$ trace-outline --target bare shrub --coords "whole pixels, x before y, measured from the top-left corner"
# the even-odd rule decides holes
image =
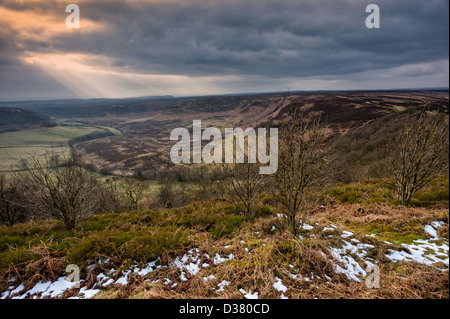
[[[157,200],[160,206],[164,208],[170,208],[174,207],[175,196],[176,196],[171,183],[164,183],[159,189],[157,195]]]
[[[391,147],[391,157],[388,162],[388,166],[393,176],[394,184],[398,198],[402,205],[408,204],[415,193],[426,185],[436,177],[448,170],[449,150],[449,137],[448,122],[443,121],[439,114],[433,114],[423,111],[418,118],[410,115],[406,118],[404,128],[401,134],[396,138],[395,142]]]
[[[289,229],[293,235],[297,235],[297,218],[301,218],[302,223],[308,214],[308,204],[313,199],[316,194],[317,188],[325,182],[326,174],[327,154],[320,148],[323,137],[323,126],[320,122],[320,119],[302,118],[302,115],[297,115],[282,127],[279,151],[279,164],[278,169],[275,175],[275,181],[273,186],[275,195],[281,204],[283,213],[285,215]]]
[[[125,193],[125,199],[128,203],[128,207],[132,209],[138,210],[142,208],[142,204],[144,197],[144,192],[148,187],[147,182],[143,180],[129,177],[131,178],[125,178],[121,180],[121,186]]]
[[[180,185],[179,187],[175,187],[171,182],[164,182],[159,189],[156,195],[156,202],[157,206],[165,208],[172,208],[182,206],[187,204],[191,202],[193,197],[191,193],[184,184]]]
[[[216,173],[212,168],[207,166],[203,166],[196,168],[195,172],[196,176],[196,186],[197,186],[196,190],[197,196],[201,199],[205,199],[212,198],[218,194],[218,177]]]
[[[244,155],[244,163],[229,164],[225,163],[216,165],[215,168],[216,173],[220,178],[219,182],[223,193],[235,203],[236,207],[243,210],[243,214],[247,217],[254,218],[255,208],[254,210],[258,198],[264,188],[267,179],[267,175],[260,174],[259,170],[260,164],[258,163],[248,163],[248,155]]]
[[[98,211],[101,200],[101,195],[98,189],[98,184],[93,174],[85,169],[81,165],[81,158],[77,157],[66,157],[64,154],[57,156],[52,153],[46,155],[43,161],[33,156],[29,158],[30,164],[23,162],[25,174],[16,173],[15,176],[20,182],[19,183],[28,200],[27,203],[28,207],[45,217],[52,217],[63,222],[67,230],[73,229],[79,223],[83,221],[89,216]]]
[[[125,203],[126,201],[122,192],[121,191],[119,183],[116,177],[112,177],[114,178],[106,180],[104,185],[103,196],[104,202],[103,207],[108,211],[118,212],[125,209]]]
[[[8,177],[4,175],[0,175],[0,222],[8,226],[12,226],[19,222],[23,222],[30,216],[25,204],[26,202],[26,197],[21,188],[19,182],[16,178],[12,177]]]

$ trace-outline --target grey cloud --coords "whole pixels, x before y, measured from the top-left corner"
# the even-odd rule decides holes
[[[364,25],[366,15],[364,2],[350,1],[227,1],[214,1],[212,6],[204,5],[197,1],[181,5],[158,3],[150,3],[127,7],[115,2],[111,7],[97,2],[92,9],[86,6],[83,10],[88,18],[99,19],[109,25],[106,33],[73,38],[56,39],[55,48],[70,49],[75,51],[99,53],[121,60],[128,59],[139,65],[138,71],[188,75],[233,74],[239,73],[279,77],[301,75],[343,74],[361,71],[368,67],[381,68],[396,66],[405,63],[416,63],[448,57],[448,1],[435,1],[431,4],[421,1],[396,1],[395,5],[386,1],[379,1],[382,17],[382,27],[378,30],[368,30]],[[290,51],[289,57],[282,54],[286,51]],[[116,17],[118,6],[122,11]]]
[[[106,25],[106,29],[90,33],[73,32],[52,38],[50,43],[37,40],[26,42],[26,46],[37,52],[66,52],[89,53],[108,57],[103,63],[110,63],[109,67],[139,73],[186,75],[190,76],[227,75],[258,76],[272,78],[334,76],[346,75],[371,70],[381,70],[411,64],[448,60],[449,31],[448,22],[448,0],[416,0],[376,1],[381,10],[381,28],[368,30],[365,26],[365,6],[373,1],[337,0],[224,0],[214,1],[186,0],[178,3],[168,2],[117,1],[80,1],[82,22],[86,19]],[[0,4],[18,10],[31,10],[22,4],[4,0]],[[55,7],[50,4],[39,4],[38,10],[55,13]],[[0,42],[0,47],[15,44]]]

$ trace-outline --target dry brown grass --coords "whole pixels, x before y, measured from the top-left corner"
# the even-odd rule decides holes
[[[431,221],[441,220],[447,223],[438,230],[441,236],[448,238],[448,211],[425,208],[408,208],[399,206],[393,207],[385,205],[360,206],[355,204],[327,206],[323,209],[316,209],[307,221],[311,226],[316,222],[320,225],[300,233],[306,240],[297,240],[288,232],[284,230],[283,220],[274,216],[266,217],[247,222],[237,231],[227,236],[215,239],[212,234],[201,230],[193,232],[190,236],[191,245],[173,254],[161,255],[160,265],[170,265],[177,256],[181,257],[191,249],[198,248],[200,252],[200,265],[207,262],[211,267],[203,268],[193,277],[186,272],[187,281],[180,281],[180,269],[173,267],[163,267],[154,271],[143,277],[132,274],[128,277],[128,285],[112,285],[98,294],[95,298],[201,299],[228,298],[243,298],[243,294],[238,290],[243,289],[248,292],[258,292],[259,298],[279,299],[282,294],[274,289],[275,278],[280,278],[287,291],[283,294],[290,299],[341,299],[430,299],[449,298],[449,272],[413,262],[402,262],[394,263],[385,256],[389,249],[399,249],[399,245],[389,244],[374,238],[358,234],[357,229],[374,222],[389,226],[399,227],[414,219],[418,225],[417,230]],[[328,247],[340,247],[343,241],[339,235],[343,230],[352,230],[358,240],[362,243],[375,245],[375,249],[369,251],[368,256],[377,260],[380,271],[380,289],[368,289],[363,279],[360,283],[348,279],[345,275],[336,273]],[[40,280],[44,281],[55,280],[64,274],[65,257],[49,250],[50,243],[43,243],[33,247],[33,253],[42,257],[36,260],[11,266],[9,277],[15,277],[29,289]],[[112,260],[107,264],[101,264],[90,270],[81,287],[93,288],[100,273],[107,273],[111,268],[127,270],[134,261],[104,256]],[[216,253],[223,257],[233,254],[235,259],[215,265],[212,261]],[[332,223],[338,226],[331,237],[321,230]],[[291,278],[292,273],[311,278],[311,272],[316,277],[312,280],[307,281]],[[231,282],[223,291],[218,292],[218,284],[224,280]],[[79,289],[70,289],[61,298],[76,296]],[[112,279],[117,279],[123,274],[117,271]],[[212,275],[216,278],[206,281],[202,278]],[[164,284],[168,278],[172,283]]]
[[[160,280],[154,284],[139,277],[128,287],[120,287],[111,294],[97,296],[101,298],[159,298],[214,299],[243,298],[243,294],[239,292],[241,288],[248,292],[258,292],[260,298],[267,299],[280,298],[281,292],[276,291],[273,286],[276,277],[280,278],[288,290],[283,294],[290,299],[341,299],[412,299],[448,298],[448,271],[442,271],[435,268],[412,262],[394,264],[383,255],[389,245],[385,244],[383,249],[376,251],[384,256],[380,259],[380,288],[368,289],[364,281],[360,283],[350,280],[342,274],[335,273],[327,247],[336,244],[336,238],[321,238],[303,241],[294,240],[288,232],[280,232],[275,235],[261,234],[257,236],[253,232],[244,230],[240,235],[233,238],[225,238],[216,241],[208,240],[190,248],[199,248],[202,256],[206,253],[212,257],[217,253],[222,256],[233,254],[235,259],[214,266],[209,260],[211,267],[203,269],[194,276],[187,275],[189,281],[179,282],[180,271],[174,267],[151,273],[146,277],[152,281]],[[301,281],[288,276],[295,273],[288,265],[292,264],[304,278],[313,272],[316,277],[313,281]],[[222,292],[217,292],[217,284],[224,280],[231,282]],[[162,282],[166,278],[179,283],[174,289]],[[214,275],[215,279],[205,282],[202,278]],[[375,243],[376,239],[368,237],[367,241]],[[244,247],[248,247],[252,254],[245,252]],[[209,262],[206,258],[200,262]],[[325,280],[327,275],[332,280]]]
[[[32,254],[41,255],[42,257],[36,260],[31,261],[18,264],[11,264],[5,275],[8,279],[17,278],[19,282],[23,284],[26,290],[31,289],[37,282],[42,281],[44,282],[56,280],[65,269],[66,259],[64,256],[53,253],[50,252],[45,243],[41,242],[41,245],[32,247]]]
[[[311,218],[314,222],[322,223],[336,222],[345,220],[351,223],[364,225],[374,221],[378,221],[386,224],[390,223],[394,223],[407,220],[416,219],[420,221],[433,220],[440,220],[445,221],[448,225],[449,219],[449,213],[448,208],[442,207],[435,207],[434,209],[429,207],[416,207],[394,206],[386,204],[369,204],[363,206],[359,204],[349,204],[345,205],[333,205],[321,210],[316,208],[312,213],[313,217]]]

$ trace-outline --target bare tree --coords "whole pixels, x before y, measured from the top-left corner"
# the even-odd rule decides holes
[[[197,196],[200,198],[205,199],[214,197],[217,193],[218,175],[217,177],[215,173],[211,166],[201,166],[194,170],[194,172],[196,175]]]
[[[249,163],[246,153],[244,156],[244,163],[228,163],[218,164],[215,168],[216,173],[220,178],[220,185],[224,193],[228,195],[234,202],[237,207],[243,207],[243,214],[247,217],[253,217],[255,203],[258,196],[262,191],[267,180],[267,175],[260,174],[259,168],[261,164],[255,163]]]
[[[144,180],[128,177],[130,178],[125,178],[121,180],[121,185],[125,193],[126,200],[127,200],[131,208],[137,210],[141,209],[142,205],[142,202],[144,198],[144,193],[148,186]]]
[[[118,212],[124,208],[124,204],[125,200],[117,180],[114,176],[112,179],[109,179],[105,181],[103,196],[104,194],[104,206],[110,211]]]
[[[295,236],[298,230],[297,223],[298,217],[303,222],[307,215],[308,211],[308,204],[314,196],[318,187],[324,183],[326,175],[327,154],[320,147],[323,136],[323,126],[318,119],[313,121],[311,118],[303,119],[302,116],[296,115],[281,127],[281,138],[279,150],[279,160],[278,169],[275,175],[275,181],[273,186],[276,196],[280,202],[290,230]]]
[[[166,208],[170,208],[179,207],[187,204],[193,201],[194,197],[192,191],[187,188],[185,184],[174,185],[171,181],[164,181],[157,191],[155,198],[155,204],[159,207]]]
[[[26,220],[28,213],[25,203],[26,203],[26,197],[22,191],[19,184],[17,179],[13,177],[8,177],[0,174],[0,222],[6,225],[11,226],[18,222],[22,222]]]
[[[397,137],[391,151],[392,156],[388,162],[389,168],[393,176],[394,184],[398,198],[402,205],[408,204],[415,193],[426,185],[437,176],[448,170],[449,150],[449,132],[448,123],[440,117],[440,114],[431,114],[430,112],[422,111],[419,117],[408,116],[402,133]]]
[[[43,161],[33,156],[28,160],[32,163],[24,162],[24,168],[27,172],[23,174],[17,173],[15,175],[27,197],[29,207],[45,216],[50,216],[63,222],[67,230],[73,229],[76,225],[84,220],[99,209],[101,200],[101,196],[98,191],[98,184],[92,173],[83,168],[79,157],[67,157],[63,154],[57,156],[52,153],[46,155]]]
[[[168,182],[165,182],[165,183],[161,185],[156,195],[158,205],[164,208],[171,208],[175,206],[174,204],[176,195],[173,189],[172,183]]]

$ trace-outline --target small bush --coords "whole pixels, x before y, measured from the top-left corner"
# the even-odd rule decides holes
[[[447,201],[449,200],[449,192],[448,188],[446,189],[431,188],[430,190],[416,193],[414,197],[413,198],[423,202]]]
[[[211,231],[211,232],[215,238],[218,238],[225,235],[230,234],[240,227],[244,221],[244,218],[240,216],[226,216],[221,219],[214,227]]]
[[[189,244],[188,232],[172,227],[170,227],[151,234],[146,234],[132,238],[123,246],[123,251],[124,257],[141,262],[146,263],[166,254],[174,252],[183,246]]]
[[[273,214],[272,208],[269,206],[265,205],[261,207],[260,212],[262,216],[269,216]]]
[[[360,201],[361,197],[361,193],[356,191],[347,191],[341,195],[337,196],[337,198],[340,202],[352,204]]]

